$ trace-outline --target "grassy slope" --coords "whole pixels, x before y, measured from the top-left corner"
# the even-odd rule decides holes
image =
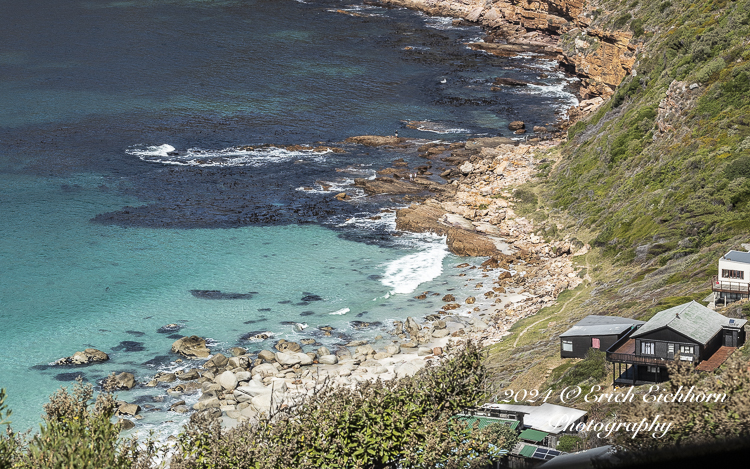
[[[523,188],[524,193],[535,193],[539,202],[521,207],[547,237],[574,236],[597,247],[578,261],[590,280],[559,298],[558,304],[516,324],[507,338],[490,348],[490,364],[500,387],[538,389],[555,386],[574,361],[559,359],[559,335],[587,314],[614,314],[646,320],[658,311],[692,299],[700,300],[710,293],[710,277],[715,274],[718,256],[750,239],[745,237],[750,224],[750,1],[710,1],[620,2],[605,0],[595,5],[595,27],[633,30],[638,49],[637,76],[626,76],[613,98],[594,115],[569,129],[569,142],[548,155],[555,164],[542,165],[539,179]],[[699,84],[692,101],[679,103],[683,109],[671,122],[676,130],[660,133],[655,124],[658,107],[673,80]],[[612,381],[609,375],[600,381],[605,385]]]

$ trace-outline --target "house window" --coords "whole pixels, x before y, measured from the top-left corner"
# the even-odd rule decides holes
[[[598,338],[592,338],[592,343],[591,347],[595,349],[599,349],[600,347],[600,339]]]
[[[668,354],[674,354],[675,348],[675,344],[670,343],[669,345],[668,343]]]
[[[744,280],[744,271],[740,270],[739,270],[722,269],[722,276],[723,278]]]
[[[693,355],[694,353],[694,347],[691,345],[680,345],[680,353],[682,354],[689,355]]]
[[[654,353],[654,343],[648,342],[642,342],[641,345],[641,354],[648,355],[653,355]]]
[[[572,352],[573,350],[573,346],[572,341],[564,340],[562,342],[562,350],[568,352]]]
[[[650,373],[657,373],[658,371],[658,367],[656,366],[647,366],[647,371]]]

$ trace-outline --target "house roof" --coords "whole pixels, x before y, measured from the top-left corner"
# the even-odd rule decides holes
[[[537,449],[537,447],[532,445],[525,445],[523,447],[519,453],[521,456],[529,458],[530,457],[534,454]]]
[[[633,319],[614,316],[603,316],[589,315],[574,325],[572,328],[560,335],[560,337],[588,336],[605,335],[614,335],[621,334],[634,326],[646,324],[645,322]]]
[[[523,420],[525,426],[544,432],[555,434],[562,432],[565,428],[585,415],[587,411],[546,403],[539,406],[535,406],[508,404],[484,404],[482,408],[521,412],[525,413]]]
[[[519,434],[519,439],[525,440],[533,442],[538,443],[548,436],[548,433],[532,429],[526,429]]]
[[[723,258],[731,261],[750,264],[750,252],[730,250],[728,253],[723,256]]]
[[[734,319],[730,324],[730,319],[694,301],[661,311],[638,330],[631,337],[641,337],[656,330],[667,327],[704,345],[724,327],[741,327],[748,321],[743,319]]]

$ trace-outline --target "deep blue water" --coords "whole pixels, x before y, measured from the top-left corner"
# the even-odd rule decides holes
[[[463,43],[482,37],[478,27],[452,27],[450,19],[430,18],[407,10],[374,8],[334,1],[97,1],[5,0],[0,13],[0,359],[0,386],[8,389],[17,430],[36,425],[47,396],[78,373],[95,382],[111,371],[134,371],[142,380],[171,363],[169,347],[174,338],[156,332],[163,324],[181,322],[184,333],[211,337],[216,351],[241,344],[256,350],[271,344],[249,344],[241,338],[252,331],[274,331],[278,337],[314,337],[332,347],[362,333],[352,327],[351,320],[381,321],[383,327],[408,315],[421,316],[437,308],[436,301],[414,302],[412,291],[464,288],[448,267],[459,262],[437,237],[393,236],[393,216],[374,221],[367,218],[395,201],[359,198],[353,204],[332,199],[356,177],[368,177],[397,157],[421,165],[413,148],[401,152],[340,144],[347,137],[365,134],[456,140],[478,135],[508,134],[507,122],[521,119],[530,126],[549,124],[573,97],[565,92],[566,79],[548,62],[533,56],[501,58],[469,50]],[[91,345],[112,354],[110,363],[76,370],[49,368],[45,364]],[[239,151],[241,145],[322,145],[343,147],[347,152],[319,154],[275,150]],[[491,82],[497,76],[513,76],[546,85],[491,92]],[[191,295],[193,289],[246,294],[241,300],[211,300]],[[447,133],[420,131],[404,127],[406,120],[429,121]],[[340,337],[315,337],[317,325],[335,325]],[[310,327],[302,334],[281,321],[305,321]],[[367,16],[354,17],[334,12],[341,7]],[[331,182],[333,188],[325,192],[315,181]],[[320,301],[301,301],[308,293],[322,297]]]

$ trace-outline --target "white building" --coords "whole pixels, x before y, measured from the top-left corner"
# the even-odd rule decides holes
[[[714,300],[717,305],[726,302],[730,302],[749,297],[750,293],[750,252],[737,251],[731,250],[719,259],[718,266],[718,275],[714,277],[712,287],[714,294]]]

